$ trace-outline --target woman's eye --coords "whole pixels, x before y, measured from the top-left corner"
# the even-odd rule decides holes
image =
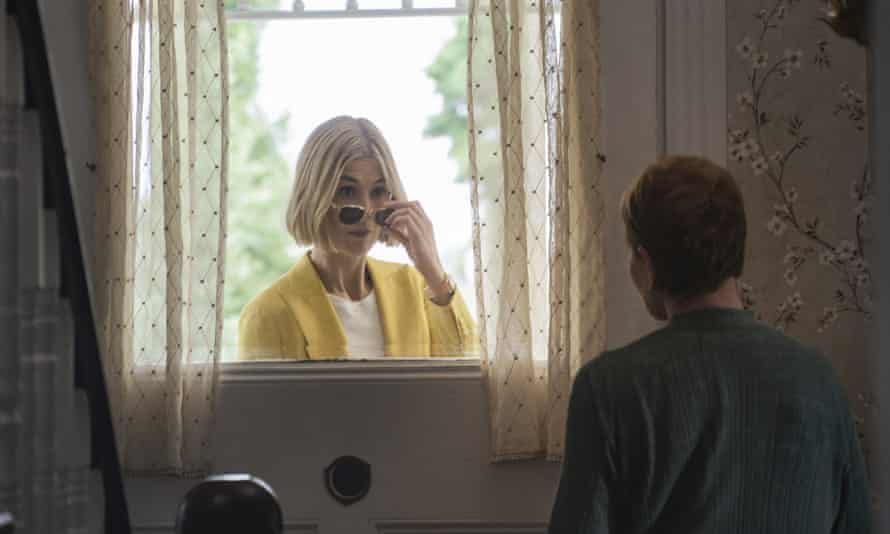
[[[346,197],[351,197],[354,192],[354,188],[351,186],[345,186],[337,189],[336,195],[341,198]]]
[[[372,190],[372,194],[374,198],[388,198],[389,196],[389,191],[385,188],[374,188],[376,189]]]

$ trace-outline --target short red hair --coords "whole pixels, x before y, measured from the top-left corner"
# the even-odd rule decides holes
[[[640,245],[647,251],[652,261],[655,274],[654,288],[674,298],[690,298],[713,292],[729,277],[739,277],[743,271],[747,224],[743,200],[736,182],[727,170],[704,158],[688,156],[667,157],[648,167],[622,197],[621,210],[629,243],[635,250]]]

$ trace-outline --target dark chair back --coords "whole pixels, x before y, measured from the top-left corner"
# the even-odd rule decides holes
[[[250,475],[240,474],[210,476],[190,490],[183,499],[178,511],[176,523],[176,534],[281,534],[283,527],[282,513],[278,500],[271,487],[262,480]]]

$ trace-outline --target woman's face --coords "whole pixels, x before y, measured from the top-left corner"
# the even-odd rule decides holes
[[[382,170],[375,159],[360,159],[348,163],[340,176],[332,206],[324,220],[322,230],[329,238],[336,252],[357,256],[364,256],[380,238],[382,228],[374,222],[373,217],[366,210],[364,218],[354,224],[344,224],[339,217],[339,208],[347,205],[358,206],[371,210],[383,207],[390,199],[390,193],[386,185]]]

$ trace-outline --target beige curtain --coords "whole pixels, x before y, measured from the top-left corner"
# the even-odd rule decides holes
[[[581,364],[603,351],[605,332],[601,230],[603,210],[599,186],[601,159],[597,148],[599,119],[598,2],[518,1],[500,2],[480,0],[469,3],[469,115],[477,289],[483,366],[486,372],[490,406],[492,457],[495,461],[545,456],[552,460],[561,460],[568,395],[572,378]]]
[[[96,184],[96,255],[94,269],[100,344],[122,463],[129,474],[166,474],[198,477],[209,470],[209,434],[213,419],[222,325],[223,259],[225,232],[227,125],[226,119],[227,73],[222,3],[196,0],[90,0],[91,69],[94,86],[97,139]]]

